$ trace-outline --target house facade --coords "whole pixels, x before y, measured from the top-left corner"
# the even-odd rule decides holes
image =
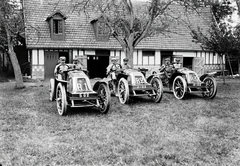
[[[100,77],[105,77],[106,72],[106,68],[109,64],[112,57],[118,57],[121,64],[126,56],[120,45],[108,32],[101,21],[97,15],[93,13],[87,14],[77,10],[71,10],[70,0],[60,1],[56,4],[56,0],[43,1],[35,0],[24,0],[24,12],[26,28],[26,44],[28,51],[28,57],[31,62],[31,74],[32,78],[45,79],[53,77],[53,72],[59,56],[65,56],[68,64],[72,62],[73,58],[79,57],[87,70],[91,78]],[[133,68],[143,67],[153,71],[158,70],[163,63],[165,58],[170,58],[172,62],[177,58],[181,59],[182,66],[190,68],[200,74],[202,74],[213,70],[217,70],[221,68],[221,59],[218,55],[208,51],[203,51],[200,46],[192,41],[190,30],[185,26],[180,24],[172,27],[176,33],[170,33],[167,35],[158,34],[147,38],[140,42],[135,49],[133,56]],[[210,14],[207,9],[200,15],[190,15],[188,19],[192,25],[196,27],[207,28],[209,24]]]

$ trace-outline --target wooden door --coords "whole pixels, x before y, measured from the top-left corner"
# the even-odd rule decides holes
[[[45,78],[50,78],[54,77],[54,70],[58,60],[59,56],[58,52],[54,51],[47,51],[49,52],[45,52],[45,63],[44,61],[45,65]]]
[[[194,58],[193,59],[193,70],[199,75],[205,74],[204,73],[204,58],[196,57]]]

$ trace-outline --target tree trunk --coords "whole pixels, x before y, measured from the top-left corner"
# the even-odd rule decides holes
[[[238,57],[238,74],[240,74],[240,59]]]
[[[129,47],[124,49],[125,54],[126,56],[129,60],[128,64],[132,66],[133,68],[133,54],[134,50],[133,46],[131,46]]]
[[[230,59],[228,54],[226,54],[227,56],[230,69],[232,77],[233,77],[233,72],[231,64]]]
[[[10,32],[6,27],[5,29],[7,34],[8,44],[8,50],[9,56],[11,60],[14,72],[16,84],[16,88],[18,89],[23,88],[25,87],[23,81],[23,79],[19,63],[15,52],[14,51],[14,45]]]
[[[225,64],[224,66],[223,61],[224,55],[220,56],[222,57],[221,60],[222,58],[221,64],[222,62],[221,66],[222,64],[222,69],[223,79],[223,83],[225,86]]]
[[[130,34],[127,41],[127,45],[124,49],[124,51],[126,56],[129,60],[128,64],[132,66],[133,68],[133,56],[134,48],[133,44],[134,40],[134,35],[132,34]]]

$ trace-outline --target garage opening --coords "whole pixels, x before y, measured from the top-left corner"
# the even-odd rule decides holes
[[[193,70],[193,57],[183,57],[183,67],[189,68],[189,69]]]
[[[69,52],[59,52],[59,57],[63,56],[64,57],[66,58],[66,63],[69,63]]]
[[[170,58],[170,62],[172,63],[173,58],[172,60],[173,55],[173,51],[161,51],[161,65],[165,64],[165,60],[166,58]]]
[[[87,70],[88,68],[90,78],[102,78],[106,77],[106,69],[109,64],[110,51],[106,50],[96,50],[96,55],[92,56],[93,55],[89,55],[87,61]]]

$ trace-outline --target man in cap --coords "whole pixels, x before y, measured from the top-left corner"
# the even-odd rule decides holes
[[[165,69],[173,66],[170,64],[170,58],[165,58],[165,62],[160,68],[160,70],[165,68]]]
[[[107,68],[107,75],[108,79],[110,76],[111,80],[110,85],[112,88],[112,90],[115,94],[117,97],[117,92],[116,88],[117,90],[116,84],[116,80],[117,82],[116,77],[116,71],[120,70],[122,67],[121,65],[116,62],[118,62],[118,58],[114,57],[111,59],[111,64],[109,64],[109,66]]]
[[[66,57],[61,56],[58,61],[59,62],[58,66],[57,64],[54,70],[54,75],[59,79],[65,79],[65,75],[66,76],[64,72],[65,70],[66,72],[69,68],[69,66],[65,63],[66,61]]]
[[[115,72],[120,69],[122,68],[120,64],[117,63],[118,59],[114,57],[111,59],[111,64],[109,64],[109,66],[107,68],[107,75],[110,75],[112,79],[116,79],[116,77]]]
[[[78,58],[74,58],[73,61],[73,66],[74,64],[73,68],[76,69],[80,70],[83,69],[83,65],[79,59]]]
[[[176,62],[173,64],[174,68],[180,68],[181,67],[180,60],[179,58],[175,59]]]
[[[164,71],[164,72],[168,78],[170,77],[172,69],[173,69],[173,65],[170,64],[170,58],[166,58],[165,60],[165,64],[162,65],[159,70],[160,70],[160,72]]]
[[[123,69],[131,69],[131,67],[128,63],[129,59],[128,58],[124,58],[123,61],[124,62],[122,66]]]

